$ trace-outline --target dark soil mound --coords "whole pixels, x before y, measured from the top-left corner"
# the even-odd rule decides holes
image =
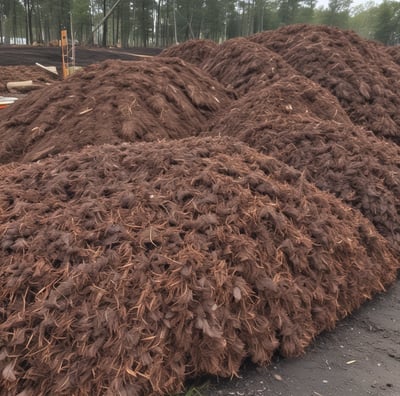
[[[161,52],[160,56],[165,57],[177,57],[182,59],[187,62],[191,63],[198,66],[206,59],[208,59],[210,55],[213,51],[218,45],[214,41],[208,40],[190,40],[183,43],[171,46]]]
[[[390,242],[392,247],[400,254],[400,148],[396,145],[378,138],[362,128],[330,121],[325,112],[318,112],[318,101],[315,108],[306,106],[303,95],[308,93],[295,79],[288,78],[280,81],[254,95],[252,92],[235,102],[221,117],[217,118],[207,134],[232,136],[267,154],[271,155],[296,168],[305,172],[306,178],[322,189],[331,192],[351,206],[360,210]]]
[[[0,122],[0,163],[15,161],[34,161],[52,154],[79,149],[86,145],[110,143],[114,144],[126,141],[152,141],[162,139],[175,139],[196,135],[212,114],[222,106],[226,106],[230,99],[227,91],[219,84],[199,69],[176,58],[155,58],[139,62],[110,61],[88,67],[85,71],[77,73],[65,81],[55,84],[44,91],[40,90],[19,101],[8,109],[2,111],[2,118],[7,121]]]
[[[37,66],[0,66],[0,95],[9,96],[13,96],[7,89],[7,82],[32,80],[36,85],[44,85],[49,84],[60,79],[55,75],[53,75]],[[2,113],[0,113],[1,119],[3,118]]]
[[[336,322],[395,279],[397,263],[388,251],[386,243],[367,220],[329,194],[324,193],[305,181],[298,171],[225,137],[218,139],[193,138],[177,141],[92,147],[32,164],[24,164],[1,175],[0,196],[0,346],[0,394],[69,395],[105,394],[144,395],[178,392],[185,377],[207,373],[228,376],[236,373],[242,360],[249,355],[256,363],[267,363],[277,348],[286,356],[300,355],[316,334],[334,326]]]
[[[392,60],[383,47],[361,38],[351,31],[343,31],[333,27],[323,26],[293,25],[276,30],[260,33],[250,37],[250,40],[260,43],[283,56],[286,61],[307,77],[327,88],[335,95],[354,123],[372,130],[376,135],[389,138],[400,145],[400,95],[400,68]]]

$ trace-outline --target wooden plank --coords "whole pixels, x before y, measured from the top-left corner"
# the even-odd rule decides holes
[[[37,62],[36,61],[35,65],[49,72],[49,73],[54,74],[58,76],[58,72],[56,67],[54,66],[45,66]]]

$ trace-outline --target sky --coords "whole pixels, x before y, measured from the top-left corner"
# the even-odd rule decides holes
[[[371,3],[371,1],[361,0],[353,0],[352,4],[352,8],[353,7],[365,4]],[[320,6],[327,7],[329,0],[317,0],[317,4],[318,8]],[[374,0],[373,2],[377,4],[381,3],[383,1],[381,0]]]

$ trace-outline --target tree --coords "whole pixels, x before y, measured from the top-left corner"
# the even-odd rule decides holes
[[[89,43],[91,40],[91,25],[90,4],[90,0],[73,0],[72,5],[72,13],[73,23],[72,27],[74,30],[74,35],[77,40],[82,43]]]
[[[279,5],[279,9],[278,14],[282,23],[282,24],[286,25],[287,24],[291,24],[296,22],[297,14],[299,7],[299,0],[280,0]]]
[[[301,23],[308,23],[310,24],[314,22],[314,13],[316,6],[316,0],[304,0],[300,2],[300,6],[296,17],[296,22]]]
[[[349,28],[353,30],[363,37],[370,39],[374,38],[375,32],[375,28],[377,25],[376,18],[377,20],[377,11],[378,9],[373,1],[367,3],[356,7],[352,11],[352,15],[349,21]]]
[[[374,38],[388,45],[398,43],[400,38],[400,2],[391,2],[385,1],[377,8],[377,13],[375,29],[375,33]]]
[[[324,15],[323,22],[328,25],[336,26],[342,28],[348,28],[349,22],[350,11],[350,7],[352,3],[352,0],[330,0],[328,4],[328,9]]]
[[[131,16],[130,1],[128,0],[123,0],[120,5],[120,15],[119,13],[121,20],[121,46],[125,48],[129,46],[129,39],[131,31]]]

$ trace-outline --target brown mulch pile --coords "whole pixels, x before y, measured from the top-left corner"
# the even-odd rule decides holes
[[[397,46],[390,46],[386,47],[386,52],[392,57],[393,61],[399,65],[400,67],[400,45],[395,45]]]
[[[279,55],[273,52],[261,45],[250,41],[244,38],[236,38],[227,41],[216,47],[207,59],[202,63],[201,67],[216,79],[224,85],[234,88],[240,96],[252,89],[259,89],[280,79],[295,74],[299,74]]]
[[[285,356],[300,355],[316,334],[334,327],[336,322],[395,279],[398,262],[390,255],[386,242],[365,218],[329,194],[322,192],[305,180],[301,173],[234,140],[224,137],[90,147],[32,164],[23,164],[0,175],[0,267],[0,394],[52,395],[143,395],[172,393],[181,390],[185,378],[206,373],[227,376],[237,373],[241,362],[248,356],[256,363],[268,363],[277,349]]]
[[[198,134],[205,123],[216,111],[230,102],[232,94],[201,70],[177,58],[154,58],[137,62],[121,61],[107,61],[100,64],[91,66],[63,81],[43,90],[39,90],[20,100],[8,109],[2,110],[0,124],[0,163],[15,161],[34,161],[57,153],[80,149],[86,145],[107,143],[116,144],[125,141],[150,141],[182,138]]]
[[[0,95],[7,96],[14,96],[7,90],[7,83],[17,81],[24,81],[31,80],[36,85],[41,85],[45,86],[59,80],[60,78],[44,70],[37,66],[0,66]],[[2,118],[2,113],[0,113],[0,121]]]
[[[161,52],[160,57],[177,57],[195,65],[200,66],[202,62],[206,59],[208,59],[210,55],[218,45],[214,41],[206,39],[195,39],[184,42],[180,44],[173,45],[167,48]]]
[[[349,118],[334,96],[330,92],[299,73],[286,62],[281,56],[262,46],[242,38],[227,41],[219,46],[209,58],[201,67],[226,87],[234,89],[238,96],[242,96],[251,91],[253,96],[258,96],[261,90],[274,84],[274,97],[276,101],[269,101],[267,111],[271,112],[274,106],[277,114],[302,113],[322,119],[351,124]],[[290,101],[294,89],[296,100]],[[280,96],[276,95],[278,85],[280,89]],[[283,79],[283,84],[276,84]]]
[[[381,234],[387,238],[396,253],[400,255],[400,148],[396,145],[378,138],[370,132],[358,127],[345,123],[341,124],[324,117],[325,113],[318,112],[318,102],[314,108],[304,103],[304,95],[308,91],[301,89],[296,77],[283,79],[255,94],[251,92],[234,103],[217,119],[205,134],[233,136],[245,142],[256,149],[274,157],[304,172],[307,179],[323,190],[331,192],[351,206],[358,209],[374,224]]]
[[[215,48],[209,57],[200,67],[225,86],[234,89],[239,96],[243,95],[252,90],[257,94],[262,88],[267,87],[282,79],[291,78],[293,81],[292,88],[296,83],[299,91],[304,91],[301,102],[292,103],[297,106],[304,106],[303,111],[313,108],[322,119],[329,118],[339,122],[350,122],[349,118],[334,96],[328,91],[299,73],[278,54],[259,44],[250,41],[244,38],[238,38],[227,41]],[[321,108],[325,114],[320,113]],[[288,99],[282,96],[282,100]]]
[[[275,30],[260,33],[248,38],[253,41],[259,43],[280,54],[291,65],[306,76],[329,90],[338,98],[340,103],[354,123],[365,127],[371,130],[378,136],[387,138],[400,144],[400,80],[400,68],[385,51],[383,46],[379,46],[362,38],[350,31],[343,31],[333,27],[325,26],[292,25]]]

